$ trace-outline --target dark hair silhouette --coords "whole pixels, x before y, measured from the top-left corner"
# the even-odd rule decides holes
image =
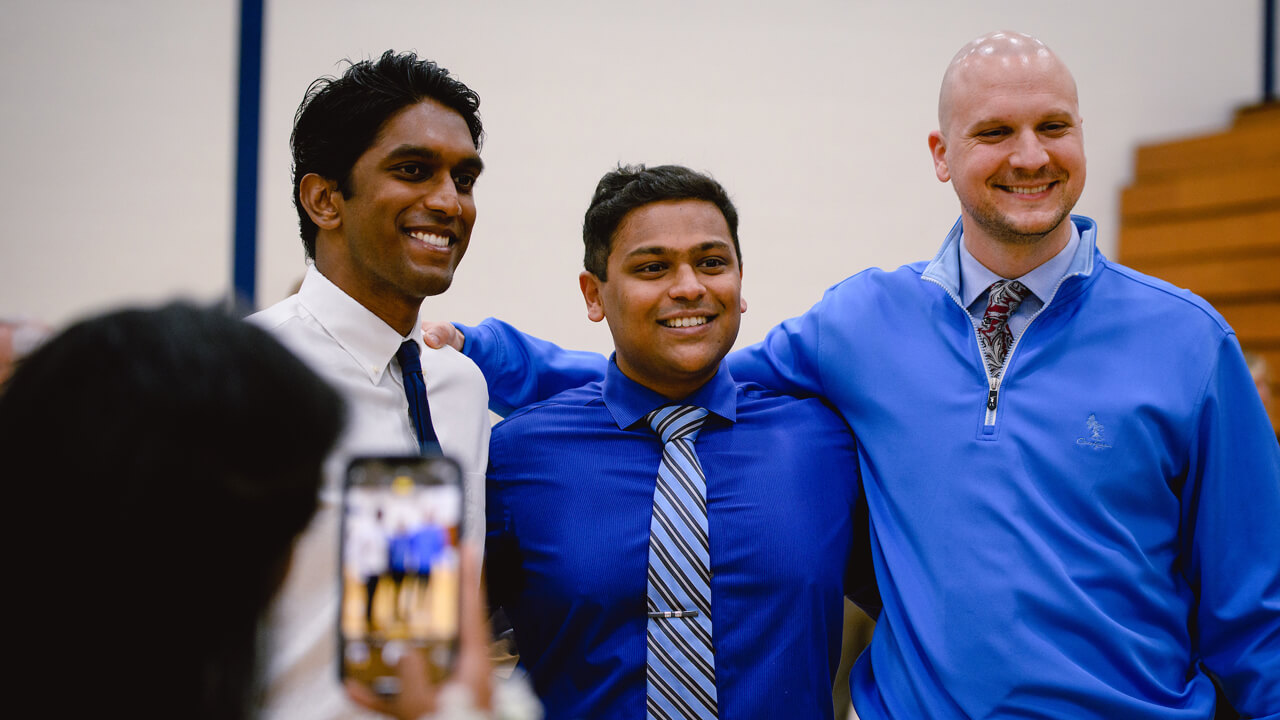
[[[175,303],[159,309],[118,311],[75,324],[24,359],[0,393],[0,462],[4,465],[10,529],[25,528],[9,545],[14,596],[24,597],[10,623],[12,648],[20,648],[19,684],[41,703],[132,717],[242,718],[251,716],[255,700],[258,621],[286,574],[293,542],[315,513],[322,463],[343,426],[341,397],[263,330],[215,311]]]

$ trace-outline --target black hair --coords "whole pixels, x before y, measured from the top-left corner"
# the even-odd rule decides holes
[[[736,209],[724,188],[712,176],[677,165],[666,165],[647,168],[641,164],[618,167],[603,176],[597,186],[583,221],[584,268],[601,280],[607,280],[607,263],[614,235],[627,214],[633,210],[652,203],[671,200],[702,200],[714,204],[721,212],[728,226],[739,262],[742,258],[738,236],[738,217]]]
[[[122,310],[77,323],[26,357],[0,392],[0,455],[11,516],[10,533],[26,528],[8,544],[22,599],[10,639],[23,649],[22,684],[47,702],[123,713],[131,717],[244,718],[251,715],[257,689],[257,645],[260,619],[286,573],[293,542],[315,513],[323,462],[344,425],[343,402],[336,392],[263,330],[214,310],[173,303],[162,308]]]
[[[478,112],[480,97],[464,84],[451,76],[448,70],[411,52],[399,53],[387,49],[378,60],[352,61],[340,77],[321,77],[310,85],[295,115],[291,141],[293,160],[293,199],[299,218],[300,231],[307,258],[314,258],[318,228],[306,212],[299,195],[301,179],[310,173],[335,181],[344,195],[351,195],[350,174],[357,160],[373,144],[386,121],[402,109],[430,99],[456,111],[465,121],[476,149],[482,145],[483,127]]]

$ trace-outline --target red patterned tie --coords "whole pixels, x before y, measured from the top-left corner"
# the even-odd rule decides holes
[[[1013,343],[1012,333],[1008,326],[1008,319],[1030,292],[1024,285],[1017,281],[1000,280],[992,284],[989,290],[989,301],[978,331],[982,339],[981,348],[990,375],[994,376],[998,374],[1010,347]]]

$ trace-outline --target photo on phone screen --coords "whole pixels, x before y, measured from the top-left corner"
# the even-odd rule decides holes
[[[405,652],[422,652],[433,680],[440,681],[449,667],[456,648],[460,599],[458,542],[461,535],[462,496],[460,467],[451,459],[438,457],[361,457],[351,461],[344,490],[341,553],[340,675],[355,678],[380,694],[389,695],[400,691],[394,667]]]

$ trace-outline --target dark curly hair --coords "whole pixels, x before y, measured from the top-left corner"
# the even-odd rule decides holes
[[[648,168],[642,164],[622,166],[604,175],[599,182],[583,220],[584,268],[601,280],[607,280],[607,262],[614,235],[627,213],[648,204],[670,200],[702,200],[714,204],[721,212],[728,226],[739,262],[741,257],[738,235],[738,217],[736,209],[724,188],[709,175],[676,165],[665,165]]]
[[[293,199],[299,218],[300,231],[307,258],[314,258],[318,228],[308,215],[299,198],[300,180],[310,172],[338,182],[340,191],[349,196],[351,170],[360,156],[372,146],[386,121],[402,109],[430,98],[458,112],[466,122],[474,144],[479,150],[483,139],[483,127],[478,112],[480,97],[464,84],[451,76],[448,70],[411,52],[399,53],[388,50],[378,59],[352,62],[340,77],[323,77],[310,84],[295,116],[291,140],[293,163]]]

